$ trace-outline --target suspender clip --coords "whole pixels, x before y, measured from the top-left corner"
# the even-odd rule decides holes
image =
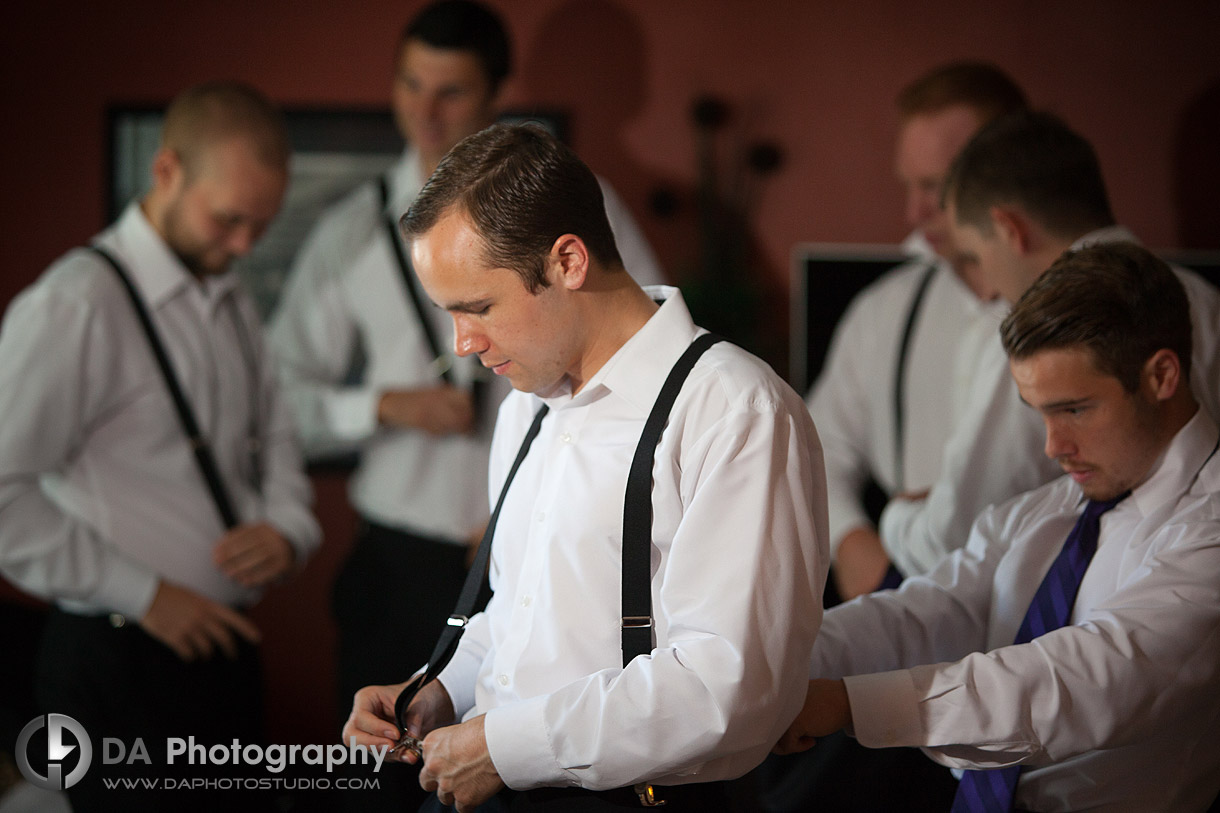
[[[642,807],[654,807],[667,805],[666,801],[657,797],[654,786],[648,783],[635,784],[633,788],[638,797]]]

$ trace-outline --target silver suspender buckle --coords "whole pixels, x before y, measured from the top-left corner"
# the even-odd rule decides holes
[[[630,629],[651,628],[653,624],[652,616],[622,616],[621,628],[625,630]]]
[[[459,628],[463,628],[467,625],[469,618],[463,615],[455,614],[448,618],[446,623],[450,626]]]

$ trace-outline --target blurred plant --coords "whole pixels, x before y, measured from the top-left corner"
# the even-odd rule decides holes
[[[728,105],[717,97],[703,95],[694,101],[690,112],[694,128],[697,177],[696,201],[699,243],[698,261],[680,283],[687,302],[698,323],[751,349],[756,349],[759,342],[760,287],[751,270],[750,225],[762,180],[780,169],[784,156],[781,148],[771,141],[755,141],[731,149],[727,168],[728,182],[722,184],[719,145],[732,118]],[[659,190],[653,197],[654,212],[666,207],[672,211],[676,204],[671,195]]]

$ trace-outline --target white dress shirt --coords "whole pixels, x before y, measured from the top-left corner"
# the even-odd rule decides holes
[[[360,451],[360,462],[349,483],[350,499],[361,515],[376,522],[461,543],[487,520],[486,476],[492,417],[509,387],[499,378],[489,382],[485,418],[476,434],[437,436],[378,425],[377,412],[380,395],[389,390],[429,387],[442,383],[415,309],[403,288],[403,278],[385,225],[386,210],[397,220],[416,198],[424,182],[418,152],[409,148],[389,172],[390,205],[383,210],[376,184],[364,184],[325,214],[299,253],[269,328],[269,340],[279,357],[284,387],[294,408],[307,456]],[[626,263],[637,279],[660,277],[654,256],[616,195],[603,183],[608,213]],[[431,307],[425,291],[416,286],[441,351],[447,352],[456,386],[466,386],[474,375],[487,375],[474,358],[454,359],[452,321],[442,310]],[[363,364],[363,373],[354,381],[350,371]]]
[[[1084,507],[1079,487],[1067,476],[983,513],[966,545],[924,577],[909,578],[898,591],[882,591],[828,612],[814,651],[811,675],[846,678],[856,737],[870,747],[921,746],[937,761],[957,769],[1025,764],[1017,790],[1016,807],[1042,811],[1188,811],[1205,809],[1220,788],[1220,494],[1205,490],[1220,471],[1216,424],[1201,410],[1175,437],[1147,480],[1101,519],[1100,543],[1084,578],[1068,625],[1020,646],[1012,644],[1034,594]]]
[[[942,557],[965,544],[972,522],[983,509],[1056,478],[1062,471],[1043,454],[1045,428],[1038,414],[1020,401],[997,330],[1003,314],[997,314],[990,326],[982,319],[964,340],[962,351],[973,356],[965,366],[972,369],[970,391],[944,451],[941,470],[925,501],[892,500],[882,513],[879,532],[889,557],[907,576],[929,571]],[[1192,272],[1175,268],[1189,298],[1194,335],[1191,383],[1198,402],[1214,416],[1220,415],[1220,291]],[[1136,241],[1130,231],[1118,226],[1089,233],[1072,244],[1073,249],[1101,242]]]
[[[15,584],[81,613],[119,612],[138,619],[145,614],[161,577],[231,606],[250,605],[259,594],[226,578],[212,561],[212,549],[225,531],[133,307],[112,269],[95,253],[80,249],[69,252],[12,302],[0,333],[0,533],[0,567]],[[117,256],[146,302],[184,392],[213,451],[222,478],[242,523],[268,521],[290,541],[300,562],[318,545],[320,532],[309,510],[310,488],[302,470],[295,437],[262,342],[257,312],[232,272],[196,282],[134,204],[96,242]],[[262,490],[256,486],[248,442],[253,420],[261,438]]]
[[[807,400],[825,452],[831,552],[835,552],[845,533],[859,527],[872,525],[861,499],[862,488],[871,475],[887,494],[930,489],[940,469],[943,450],[954,424],[955,408],[973,383],[945,361],[956,356],[971,325],[984,318],[990,327],[1000,303],[980,301],[945,261],[937,256],[917,232],[903,243],[913,258],[880,278],[855,297],[837,326],[824,368]],[[920,304],[908,347],[903,385],[905,414],[900,470],[895,441],[895,379],[904,330],[920,283],[931,266],[936,266]]]
[[[678,397],[656,452],[653,489],[653,604],[656,650],[622,667],[620,629],[621,537],[627,471],[647,416],[672,365],[700,332],[675,289],[650,289],[667,300],[659,310],[574,396],[567,392],[544,399],[551,410],[507,494],[493,545],[491,580],[495,593],[486,611],[473,619],[452,662],[440,676],[460,716],[484,713],[488,750],[508,787],[567,786],[607,789],[649,780],[663,785],[718,780],[741,775],[761,761],[802,704],[807,657],[819,624],[827,560],[823,470],[817,434],[800,398],[763,363],[726,342],[715,345],[696,364]],[[536,397],[515,392],[504,402],[496,431],[490,479],[496,495],[539,403]]]

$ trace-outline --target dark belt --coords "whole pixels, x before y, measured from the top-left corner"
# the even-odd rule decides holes
[[[594,791],[581,788],[542,788],[516,793],[510,809],[514,811],[526,811],[536,806],[541,810],[582,810],[586,805],[592,810],[600,807],[637,809],[664,805],[671,810],[708,810],[724,804],[728,793],[727,782],[714,782],[667,786],[643,785],[600,791]]]

